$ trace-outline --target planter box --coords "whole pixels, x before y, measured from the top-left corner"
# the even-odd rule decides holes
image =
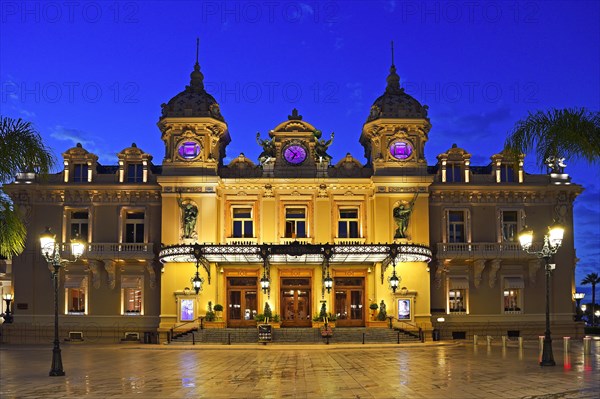
[[[320,322],[312,321],[312,328],[321,328],[324,326],[324,322],[318,321]],[[327,324],[332,328],[335,328],[335,322],[331,321]]]
[[[204,328],[208,329],[211,328],[225,328],[225,321],[204,321],[203,324]]]
[[[386,319],[386,321],[367,321],[366,323],[367,327],[380,328],[389,328],[389,323]]]

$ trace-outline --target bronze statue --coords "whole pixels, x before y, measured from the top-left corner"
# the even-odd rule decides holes
[[[395,239],[400,238],[407,238],[406,233],[407,228],[409,223],[411,214],[416,200],[418,196],[418,192],[417,192],[410,203],[401,202],[400,204],[393,209],[393,217],[397,227],[394,237]]]
[[[182,201],[181,196],[181,192],[178,200],[178,204],[182,211],[182,217],[183,233],[183,238],[195,238],[195,229],[198,213],[198,208],[189,200]]]
[[[334,132],[331,133],[330,139],[326,141],[321,138],[322,134],[321,130],[315,130],[313,133],[316,141],[315,148],[315,154],[318,161],[322,161],[324,160],[329,161],[333,158],[326,152],[329,146],[331,145],[334,138]]]
[[[257,132],[256,139],[257,143],[264,149],[259,156],[258,159],[262,165],[270,160],[275,159],[276,155],[275,146],[273,139],[268,139],[264,140],[260,139],[260,132]]]

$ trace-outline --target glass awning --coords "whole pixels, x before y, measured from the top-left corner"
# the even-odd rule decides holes
[[[381,262],[387,259],[391,260],[391,254],[396,254],[395,262],[431,262],[432,253],[428,246],[420,244],[407,243],[342,245],[322,244],[307,244],[294,242],[290,244],[264,244],[260,245],[216,244],[184,244],[165,247],[159,252],[159,258],[162,263],[196,262],[202,260],[215,263],[261,263],[267,258],[270,263],[289,264],[322,264],[327,255],[331,264],[341,264],[348,263],[359,264]]]

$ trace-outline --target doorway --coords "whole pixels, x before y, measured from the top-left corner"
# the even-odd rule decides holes
[[[311,312],[311,278],[281,278],[281,319],[282,327],[312,327]]]
[[[257,277],[231,277],[227,279],[227,297],[228,327],[256,327],[256,323],[254,319],[258,312],[257,281]]]
[[[337,317],[336,326],[341,327],[361,327],[365,325],[364,290],[364,277],[339,277],[334,279],[334,309]]]

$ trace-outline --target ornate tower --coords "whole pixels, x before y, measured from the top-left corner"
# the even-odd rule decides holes
[[[383,95],[376,99],[372,106],[367,120],[363,127],[362,133],[359,141],[364,146],[367,163],[372,165],[375,175],[401,174],[406,175],[421,175],[426,173],[427,166],[424,154],[424,148],[431,125],[427,116],[427,106],[423,106],[415,99],[406,93],[400,85],[400,79],[396,71],[393,59],[393,43],[392,46],[392,63],[387,80],[387,86]]]
[[[197,52],[196,60],[190,83],[184,90],[162,105],[162,114],[157,125],[162,133],[162,139],[165,144],[165,156],[163,162],[163,174],[168,175],[176,174],[181,175],[193,174],[216,175],[218,167],[222,164],[227,144],[231,141],[226,122],[220,112],[219,104],[204,88],[203,75],[200,69]]]

